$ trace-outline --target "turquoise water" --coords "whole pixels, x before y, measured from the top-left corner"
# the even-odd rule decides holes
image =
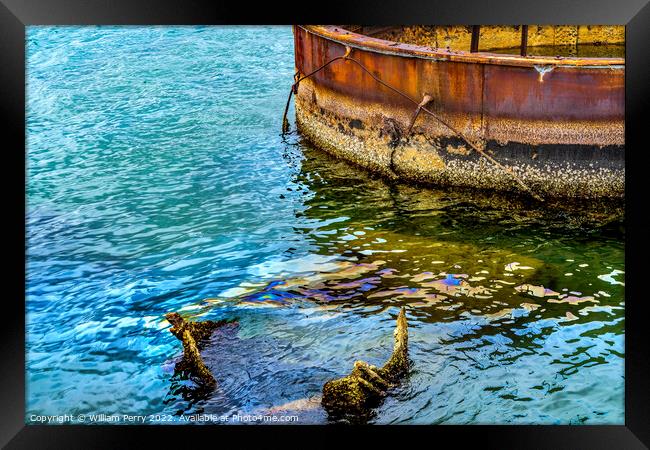
[[[321,153],[294,133],[280,137],[281,115],[294,71],[291,27],[28,27],[27,52],[27,422],[37,422],[37,415],[83,415],[87,424],[91,415],[150,415],[148,423],[179,422],[183,414],[202,413],[219,415],[284,413],[297,416],[300,423],[323,423],[329,421],[317,398],[325,381],[348,374],[357,358],[380,365],[390,356],[395,319],[401,305],[407,307],[412,365],[410,376],[376,410],[371,423],[463,424],[467,423],[622,424],[624,417],[624,221],[619,215],[573,207],[533,211],[520,200],[391,184]],[[214,391],[202,392],[173,370],[182,350],[163,314],[178,310],[192,320],[229,318],[238,322],[216,332],[203,356],[219,383]]]

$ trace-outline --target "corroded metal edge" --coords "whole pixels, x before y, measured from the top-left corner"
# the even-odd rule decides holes
[[[600,68],[604,67],[616,70],[624,70],[625,58],[595,58],[553,57],[508,55],[485,52],[470,52],[440,48],[432,48],[410,44],[399,43],[376,38],[352,32],[341,27],[317,25],[298,25],[299,28],[332,41],[355,48],[386,54],[435,60],[500,65],[532,67],[536,65],[573,66]]]

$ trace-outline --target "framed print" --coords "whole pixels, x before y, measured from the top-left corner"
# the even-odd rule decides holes
[[[243,443],[255,435],[279,437],[286,433],[328,437],[331,430],[372,440],[399,433],[440,435],[493,448],[648,448],[648,366],[643,333],[644,172],[643,113],[648,97],[647,43],[650,8],[644,1],[499,4],[426,2],[256,6],[228,3],[19,1],[3,0],[1,7],[2,106],[7,158],[8,303],[3,329],[2,444],[10,448],[126,448],[232,434]]]

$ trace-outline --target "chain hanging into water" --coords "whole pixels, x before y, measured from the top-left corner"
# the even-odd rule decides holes
[[[351,51],[350,47],[346,46],[346,51],[344,55],[334,58],[322,65],[318,68],[306,75],[302,77],[298,77],[299,71],[294,74],[294,82],[291,87],[291,88],[284,111],[283,115],[282,124],[282,132],[283,134],[287,132],[289,128],[289,125],[287,117],[289,107],[292,95],[295,93],[297,94],[297,88],[300,82],[301,81],[312,76],[320,71],[332,63],[338,60],[347,59]]]
[[[340,60],[350,61],[356,64],[366,73],[377,82],[392,91],[416,105],[420,110],[428,114],[446,127],[462,139],[473,149],[505,173],[510,175],[520,186],[534,198],[543,202],[543,198],[530,189],[512,170],[510,167],[505,167],[485,152],[462,133],[419,102],[400,90],[388,84],[375,75],[356,59],[350,57],[351,47],[346,46],[346,51],[344,55],[333,58],[308,74],[300,77],[298,71],[294,76],[294,82],[292,85],[285,108],[282,121],[282,134],[286,133],[289,129],[289,124],[287,116],[291,98],[294,93],[297,93],[297,88],[301,80],[309,78],[334,62]]]

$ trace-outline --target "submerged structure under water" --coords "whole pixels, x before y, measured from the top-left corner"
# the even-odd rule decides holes
[[[555,197],[594,198],[624,198],[624,26],[532,26],[434,26],[380,27],[344,26],[294,26],[296,80],[294,87],[297,126],[303,135],[325,151],[392,178],[430,184],[527,192],[538,198]]]

